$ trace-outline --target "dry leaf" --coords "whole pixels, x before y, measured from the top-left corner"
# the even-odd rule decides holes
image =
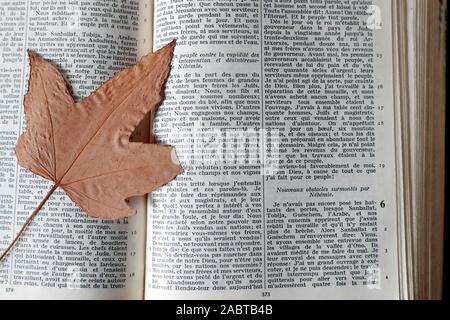
[[[77,205],[91,216],[106,219],[117,219],[131,216],[136,212],[126,204],[125,200],[130,197],[148,193],[168,183],[182,171],[173,148],[155,144],[131,143],[129,139],[136,127],[146,114],[155,109],[163,99],[163,89],[169,72],[175,41],[160,50],[143,58],[133,67],[123,70],[100,87],[88,97],[78,102],[74,101],[60,72],[51,64],[29,51],[30,67],[29,89],[24,101],[24,106],[28,124],[27,130],[20,138],[16,147],[16,154],[20,165],[45,178],[54,181],[54,186],[47,196],[25,223],[23,230],[57,187],[61,187]]]

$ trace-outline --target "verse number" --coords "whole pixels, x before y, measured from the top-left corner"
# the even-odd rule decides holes
[[[385,200],[383,200],[382,202],[381,200],[380,207],[384,209],[386,206]]]

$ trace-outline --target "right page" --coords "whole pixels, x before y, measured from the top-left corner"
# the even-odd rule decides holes
[[[400,295],[398,272],[395,121],[394,117],[391,8],[391,1],[281,1],[257,0],[235,1],[176,1],[156,0],[155,5],[155,50],[176,37],[177,45],[165,102],[159,109],[154,131],[158,140],[176,147],[185,173],[150,198],[147,241],[146,299],[397,299]]]

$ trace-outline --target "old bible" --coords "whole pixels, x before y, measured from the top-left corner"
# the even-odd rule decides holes
[[[444,189],[445,41],[447,3],[443,0],[338,0],[121,0],[99,1],[71,0],[0,0],[0,245],[6,247],[50,187],[50,183],[22,169],[17,162],[13,149],[26,124],[22,108],[29,73],[28,48],[60,67],[78,100],[86,96],[115,73],[137,61],[142,56],[176,39],[177,43],[164,102],[133,134],[136,141],[158,142],[176,147],[184,172],[175,180],[148,196],[128,199],[138,214],[126,220],[110,221],[88,218],[60,189],[53,195],[7,258],[0,265],[0,299],[439,299],[442,279]]]

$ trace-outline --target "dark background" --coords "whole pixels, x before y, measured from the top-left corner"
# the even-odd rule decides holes
[[[443,298],[446,300],[450,300],[450,258],[449,253],[450,255],[450,111],[448,107],[449,101],[448,90],[446,93],[446,100],[447,104],[446,113],[446,161],[445,184],[445,232],[444,255],[444,279]],[[447,35],[447,55],[449,51],[448,36],[448,32]],[[448,79],[449,71],[447,67],[447,86],[448,84]],[[447,61],[448,64],[448,58]]]

